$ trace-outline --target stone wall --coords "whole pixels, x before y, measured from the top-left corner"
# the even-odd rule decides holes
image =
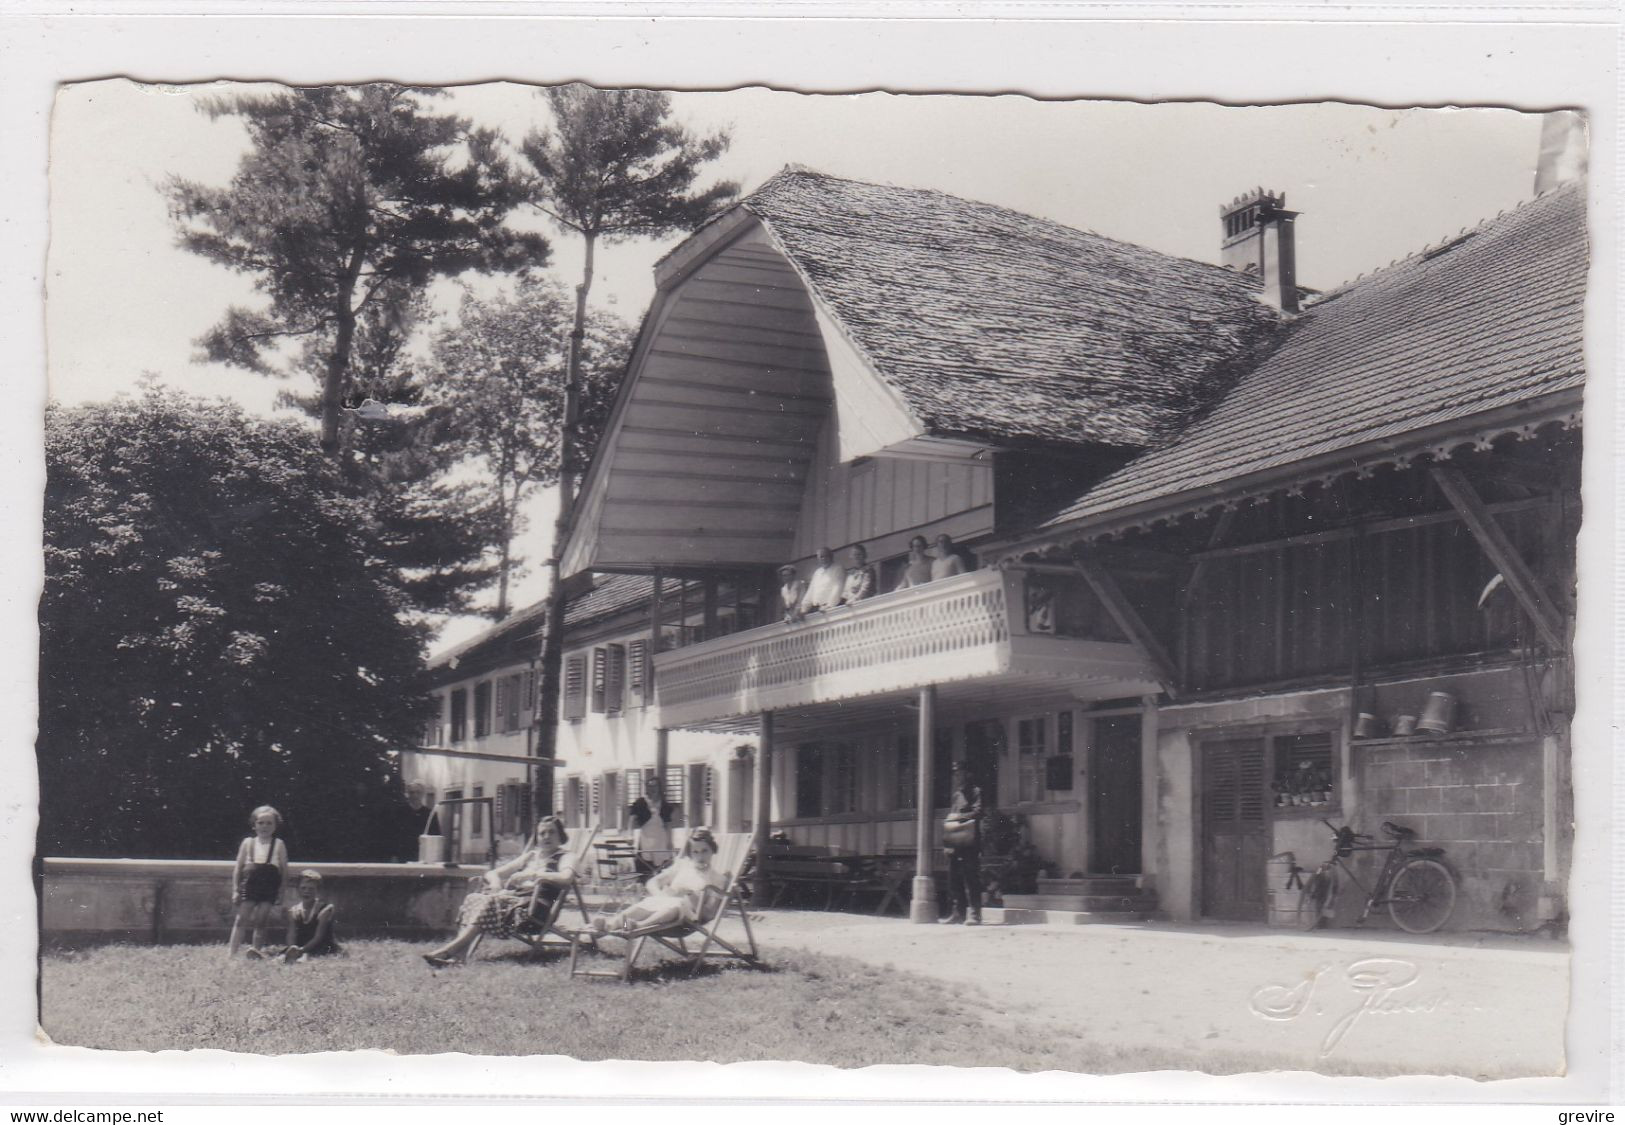
[[[39,863],[41,910],[41,944],[47,948],[116,942],[141,943],[226,942],[233,914],[230,898],[231,862],[223,861],[46,858]],[[293,873],[308,868],[323,874],[323,897],[336,904],[340,937],[390,937],[418,940],[450,933],[470,879],[483,873],[481,867],[408,864],[315,863],[300,865]],[[274,941],[281,941],[287,919],[279,913],[274,924]],[[297,898],[294,887],[285,889],[284,902],[290,906]]]
[[[1533,929],[1541,923],[1538,900],[1542,892],[1544,873],[1543,808],[1543,755],[1540,741],[1532,739],[1499,745],[1434,745],[1376,746],[1359,748],[1368,831],[1378,835],[1382,820],[1393,820],[1417,831],[1420,843],[1445,848],[1447,862],[1460,876],[1458,903],[1450,929]]]

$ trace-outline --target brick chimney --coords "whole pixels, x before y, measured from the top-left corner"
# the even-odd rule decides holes
[[[1264,300],[1287,313],[1299,310],[1295,270],[1294,223],[1297,213],[1285,209],[1285,195],[1266,191],[1261,187],[1237,197],[1220,208],[1222,225],[1221,266],[1252,275],[1261,281]]]

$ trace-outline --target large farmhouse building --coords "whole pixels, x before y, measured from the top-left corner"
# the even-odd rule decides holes
[[[583,484],[562,571],[579,586],[566,637],[556,799],[572,823],[622,823],[624,805],[655,775],[681,818],[869,856],[931,848],[945,809],[949,763],[962,763],[1044,875],[1034,896],[1006,895],[1009,911],[1158,910],[1176,919],[1267,919],[1272,857],[1324,858],[1332,824],[1401,822],[1444,851],[1463,889],[1451,927],[1529,929],[1562,920],[1570,834],[1568,777],[1586,250],[1583,191],[1573,183],[1329,294],[1295,285],[1293,213],[1269,191],[1236,197],[1216,217],[1222,265],[1185,260],[939,192],[860,183],[789,168],[668,254],[620,396]],[[435,747],[519,735],[530,719],[529,647],[489,658],[492,636],[534,636],[538,619],[505,624],[437,669],[444,701]],[[855,562],[861,545],[873,580],[820,599]],[[525,777],[495,763],[483,793]]]

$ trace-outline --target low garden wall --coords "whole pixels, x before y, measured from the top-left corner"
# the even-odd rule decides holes
[[[135,943],[224,942],[229,935],[233,912],[230,900],[231,861],[47,858],[38,862],[42,946],[65,947],[117,942]],[[470,879],[483,873],[482,866],[372,863],[309,863],[290,870],[290,883],[301,869],[314,869],[323,875],[323,898],[336,903],[340,937],[385,937],[420,939],[449,934]],[[281,942],[287,919],[278,913],[272,941]],[[285,887],[284,904],[296,902],[296,886]]]

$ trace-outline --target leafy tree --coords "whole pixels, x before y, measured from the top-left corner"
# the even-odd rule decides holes
[[[523,142],[522,151],[538,175],[533,202],[559,226],[582,237],[585,254],[571,334],[564,407],[559,516],[548,566],[552,581],[542,656],[538,714],[550,717],[538,727],[538,756],[552,757],[558,704],[565,599],[559,580],[559,557],[571,527],[579,379],[596,245],[667,235],[694,229],[721,211],[738,193],[738,184],[722,180],[702,190],[694,186],[707,165],[725,152],[730,141],[726,132],[697,137],[672,119],[669,95],[649,90],[605,90],[574,84],[546,90],[554,128],[534,131]],[[537,770],[537,808],[551,808],[551,771]]]
[[[559,473],[559,436],[566,377],[566,339],[572,319],[564,287],[551,280],[524,281],[513,294],[482,299],[466,292],[456,321],[436,334],[430,363],[422,375],[426,400],[440,420],[443,435],[439,448],[461,450],[480,464],[479,506],[494,522],[498,557],[498,596],[494,616],[499,619],[508,615],[510,578],[518,574],[512,549],[515,536],[524,529],[523,504],[538,486],[556,483]],[[591,316],[582,357],[582,405],[579,429],[583,441],[594,441],[606,418],[631,346],[631,331],[618,317]]]
[[[399,804],[388,752],[417,743],[427,710],[421,675],[424,633],[402,621],[409,602],[381,551],[365,506],[298,424],[251,419],[233,406],[151,390],[139,398],[47,412],[46,582],[41,602],[40,843],[42,854],[228,857],[252,807],[269,802],[284,812],[295,859],[382,859],[387,820]]]
[[[253,278],[269,303],[260,311],[235,307],[200,341],[208,358],[263,373],[284,373],[277,345],[299,339],[313,342],[306,358],[319,360],[321,443],[331,455],[339,452],[341,408],[350,386],[358,326],[368,325],[377,337],[432,279],[475,271],[504,271],[542,266],[549,250],[541,235],[510,230],[503,221],[522,199],[524,187],[501,154],[497,135],[458,116],[428,112],[424,102],[437,91],[378,83],[363,86],[292,89],[270,95],[208,99],[201,108],[212,117],[235,117],[246,127],[251,147],[228,186],[220,189],[173,177],[165,185],[183,247]]]

